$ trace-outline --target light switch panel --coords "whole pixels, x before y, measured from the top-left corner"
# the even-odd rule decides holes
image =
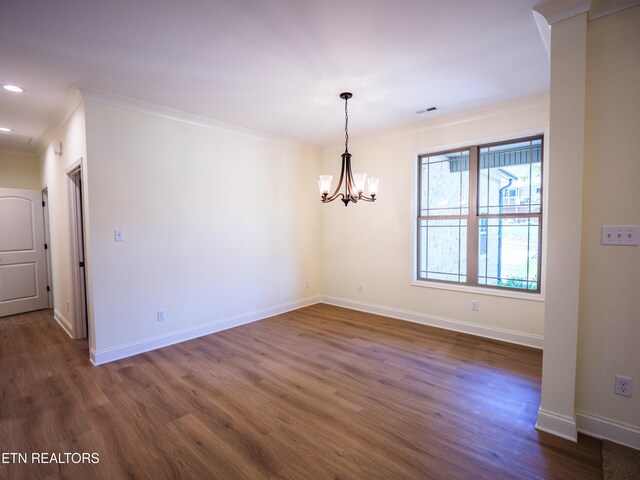
[[[638,233],[639,229],[638,225],[603,225],[601,228],[601,244],[604,245],[631,246],[638,246]]]
[[[123,230],[119,229],[115,229],[114,232],[114,240],[120,242],[124,241],[124,235]]]

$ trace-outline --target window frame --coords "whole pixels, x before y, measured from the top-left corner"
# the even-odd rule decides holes
[[[414,274],[412,284],[418,286],[433,286],[452,290],[475,291],[502,296],[522,296],[535,299],[542,298],[543,286],[543,221],[545,214],[544,189],[546,184],[545,171],[545,132],[489,142],[474,142],[470,145],[418,153],[416,159],[416,198],[414,216]],[[497,214],[493,213],[479,214],[479,185],[480,149],[535,140],[540,140],[540,205],[539,212]],[[538,222],[538,235],[537,289],[520,288],[478,283],[480,238],[479,231],[480,221],[484,218],[486,222],[497,218],[536,218]],[[469,170],[468,211],[467,215],[422,215],[422,197],[423,179],[421,170],[424,158],[439,155],[462,152],[469,151]],[[420,277],[421,254],[420,249],[420,222],[430,220],[466,219],[467,229],[466,282]]]

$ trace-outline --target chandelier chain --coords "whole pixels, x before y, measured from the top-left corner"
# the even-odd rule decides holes
[[[348,110],[347,108],[348,98],[345,98],[345,153],[348,153],[348,138],[349,140],[348,131]]]

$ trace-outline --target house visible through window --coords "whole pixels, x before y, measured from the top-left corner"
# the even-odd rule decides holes
[[[417,268],[417,280],[431,280],[478,286],[525,290],[533,292],[540,292],[542,200],[542,136],[422,155],[418,157]]]

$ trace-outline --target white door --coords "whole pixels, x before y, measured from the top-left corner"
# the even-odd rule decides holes
[[[47,281],[44,245],[44,236],[42,196],[40,191],[30,190],[0,188],[0,317],[44,308],[48,307]]]

